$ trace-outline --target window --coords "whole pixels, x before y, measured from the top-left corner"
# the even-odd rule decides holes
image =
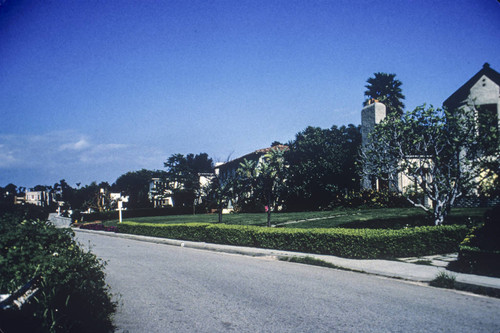
[[[479,107],[478,110],[479,134],[482,137],[486,138],[495,136],[498,137],[499,126],[498,121],[498,115],[497,104],[487,104]],[[490,143],[493,150],[495,145],[498,145],[498,141]],[[495,135],[492,135],[492,130]]]

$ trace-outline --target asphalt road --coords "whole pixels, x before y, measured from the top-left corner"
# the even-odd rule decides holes
[[[120,294],[119,300],[120,304],[115,320],[119,332],[402,332],[500,332],[500,299],[435,288],[358,273],[265,259],[149,243],[85,233],[77,233],[77,239],[99,257],[107,261],[107,280],[115,294]]]

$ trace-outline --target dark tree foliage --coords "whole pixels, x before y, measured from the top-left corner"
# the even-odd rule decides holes
[[[136,171],[128,172],[118,177],[112,187],[113,191],[120,192],[129,197],[127,205],[127,209],[148,208],[152,207],[152,204],[149,199],[148,195],[150,182],[151,182],[152,178],[156,177],[160,178],[165,176],[165,172],[158,170],[154,171],[152,170],[143,169]]]
[[[11,183],[4,187],[0,187],[0,206],[10,206],[14,204],[14,200],[17,193],[17,186]]]
[[[271,147],[274,147],[282,145],[282,143],[278,141],[274,141],[271,143]]]
[[[205,153],[201,153],[196,155],[192,154],[185,156],[182,154],[172,154],[164,164],[164,165],[167,170],[165,174],[165,180],[167,184],[168,190],[172,191],[174,204],[176,206],[186,206],[188,207],[193,206],[195,198],[196,198],[200,190],[199,173],[209,173],[213,172],[213,160]]]
[[[423,105],[412,111],[406,111],[401,118],[395,119],[387,118],[376,126],[362,152],[362,160],[365,175],[379,178],[389,182],[392,188],[401,192],[412,204],[425,210],[431,215],[435,224],[440,225],[444,222],[455,202],[460,197],[475,194],[483,185],[494,182],[499,151],[497,132],[494,128],[484,128],[484,124],[477,122],[477,110],[472,106],[455,110],[437,109]],[[400,179],[407,179],[409,184],[404,187],[398,185]],[[431,201],[433,205],[428,205],[426,198]]]
[[[405,107],[402,101],[406,97],[402,94],[401,85],[403,83],[395,78],[396,74],[390,74],[378,72],[379,73],[374,73],[374,77],[370,77],[367,81],[368,85],[364,86],[368,89],[363,94],[368,97],[363,104],[368,106],[370,99],[375,99],[386,105],[388,116],[401,116]]]
[[[235,182],[236,190],[236,195],[238,198],[238,204],[247,206],[252,205],[257,206],[260,204],[264,206],[267,214],[267,226],[271,227],[271,213],[278,210],[282,203],[283,194],[287,192],[286,182],[285,184],[286,171],[284,153],[288,148],[274,147],[257,161],[244,159],[237,171]]]
[[[360,126],[351,125],[338,127],[334,126],[329,129],[323,129],[316,127],[309,127],[297,134],[295,140],[289,143],[289,149],[285,154],[286,164],[289,165],[287,175],[287,184],[289,191],[286,206],[288,210],[314,210],[326,207],[336,195],[347,191],[359,189],[360,180],[358,175],[356,159],[361,142]]]
[[[35,191],[50,191],[52,188],[50,186],[42,185],[37,185],[32,189]]]

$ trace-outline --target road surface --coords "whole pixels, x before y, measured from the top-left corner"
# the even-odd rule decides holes
[[[113,293],[118,294],[120,304],[115,320],[119,332],[348,332],[500,332],[500,300],[493,298],[425,286],[358,273],[260,258],[206,251],[77,232],[77,239],[94,253],[108,263],[106,267],[107,279]]]

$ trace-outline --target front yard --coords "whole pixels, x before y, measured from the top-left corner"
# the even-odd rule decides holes
[[[306,212],[273,213],[271,220],[272,224],[278,227],[293,228],[333,228],[337,227],[372,228],[402,228],[408,226],[422,225],[426,223],[425,218],[425,212],[417,208],[395,208],[361,209],[340,208],[330,211]],[[179,215],[129,218],[123,221],[143,223],[176,224],[183,223],[218,223],[218,214],[198,214],[196,215]],[[241,213],[239,214],[228,214],[223,216],[223,223],[231,225],[245,225],[266,226],[266,213]],[[455,208],[450,215],[450,223],[464,223],[469,220],[475,221],[481,220],[486,208]],[[103,222],[107,226],[115,226],[119,223],[117,219]]]

